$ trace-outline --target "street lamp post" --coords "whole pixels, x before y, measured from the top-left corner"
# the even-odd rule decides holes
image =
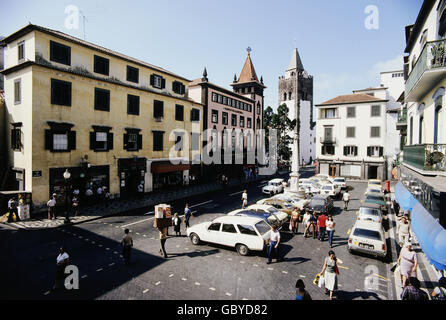
[[[66,170],[63,174],[65,181],[66,188],[65,189],[65,218],[64,223],[66,224],[70,223],[69,214],[68,198],[69,194],[69,184],[68,180],[69,180],[71,176],[71,175],[67,168]]]

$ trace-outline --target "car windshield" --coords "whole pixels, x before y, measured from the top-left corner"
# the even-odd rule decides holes
[[[381,185],[381,183],[377,181],[370,181],[369,184],[374,185]]]
[[[357,228],[354,231],[353,235],[359,237],[375,240],[382,240],[381,237],[380,233],[377,231],[365,229]]]
[[[322,189],[325,190],[332,190],[332,186],[323,186]]]
[[[360,214],[370,215],[379,216],[379,211],[376,209],[371,208],[361,207],[359,211]]]
[[[256,222],[255,226],[258,231],[261,235],[263,235],[271,230],[270,226],[264,221],[261,221],[257,223]]]
[[[311,204],[310,204],[312,207],[317,206],[323,206],[325,205],[325,201],[322,199],[312,199],[311,202]]]
[[[266,219],[272,214],[264,211],[258,210],[250,210],[248,211],[242,211],[238,213],[237,214],[237,215],[242,216],[253,216],[261,218]]]
[[[366,198],[366,200],[383,201],[385,200],[380,196],[369,195]]]
[[[341,182],[341,183],[345,182],[345,179],[341,178],[338,178],[334,179],[334,182]]]
[[[272,207],[271,207],[266,210],[272,214],[278,213],[279,212],[276,208]]]
[[[375,189],[369,189],[368,188],[367,193],[381,193],[381,190]]]

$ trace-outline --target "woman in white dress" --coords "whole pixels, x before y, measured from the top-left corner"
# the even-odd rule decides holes
[[[338,289],[338,283],[337,276],[339,273],[337,265],[339,263],[344,263],[336,257],[334,251],[330,250],[328,254],[329,256],[325,258],[324,265],[320,274],[324,275],[325,283],[325,293],[327,294],[329,290],[330,300],[332,300],[333,291]]]

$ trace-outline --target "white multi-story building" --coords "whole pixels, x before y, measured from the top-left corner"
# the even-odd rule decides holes
[[[316,154],[319,173],[334,176],[339,176],[366,179],[376,178],[381,179],[386,179],[386,164],[384,151],[386,143],[386,133],[387,123],[386,106],[388,101],[385,97],[385,88],[369,88],[364,92],[376,93],[376,96],[363,93],[356,93],[348,95],[342,95],[317,105],[316,138]]]
[[[300,164],[303,165],[312,162],[315,158],[315,124],[313,121],[313,77],[306,72],[302,63],[297,49],[295,47],[289,65],[284,76],[279,78],[279,105],[286,104],[289,111],[288,118],[292,120],[297,119],[299,124],[299,138],[298,151]],[[293,139],[295,135],[295,132],[289,132],[288,135]],[[293,156],[295,153],[294,146],[290,146]]]

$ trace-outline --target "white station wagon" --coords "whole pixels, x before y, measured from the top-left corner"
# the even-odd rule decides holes
[[[235,247],[237,251],[240,255],[245,256],[251,251],[263,251],[269,241],[271,228],[263,219],[259,218],[240,216],[222,216],[211,221],[198,224],[187,229],[187,235],[191,240],[194,245],[198,245],[201,241],[211,243],[218,244],[230,247]]]
[[[365,221],[360,220],[356,222],[350,234],[347,248],[349,252],[356,251],[374,255],[375,257],[379,257],[384,258],[387,254],[386,240],[384,230],[381,224],[376,223],[372,223]]]

